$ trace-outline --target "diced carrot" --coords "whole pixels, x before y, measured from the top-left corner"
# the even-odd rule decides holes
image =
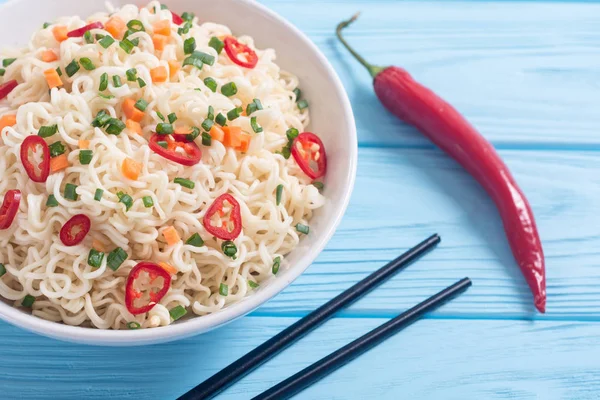
[[[0,133],[6,127],[10,126],[14,126],[16,123],[16,114],[4,114],[0,119]]]
[[[215,124],[214,123],[209,132],[209,133],[212,139],[222,142],[224,141],[224,137],[225,135],[223,129]]]
[[[66,26],[58,25],[59,26],[55,26],[52,30],[52,32],[55,38],[58,42],[61,42],[67,39],[68,29]]]
[[[143,118],[145,114],[144,112],[135,107],[136,101],[131,98],[128,98],[123,102],[122,107],[123,111],[127,118],[137,122],[140,122]]]
[[[103,243],[95,239],[93,239],[92,246],[92,248],[98,251],[102,252],[106,252],[106,249]]]
[[[61,170],[67,168],[69,164],[68,163],[67,155],[63,153],[61,155],[54,157],[50,159],[50,168],[52,172],[56,172]]]
[[[109,32],[113,37],[120,40],[127,29],[126,23],[118,16],[112,16],[105,24],[105,30]]]
[[[90,142],[91,141],[87,140],[80,139],[78,142],[78,147],[81,149],[89,149]]]
[[[222,127],[224,134],[224,138],[223,142],[224,146],[229,147],[235,148],[241,145],[241,134],[242,132],[241,127],[224,126],[226,127]]]
[[[124,176],[129,179],[133,180],[137,180],[142,169],[142,163],[136,161],[130,158],[127,158],[123,161],[121,169]]]
[[[181,240],[177,232],[174,227],[170,226],[163,230],[163,235],[168,245],[173,245],[177,243]]]
[[[174,275],[178,273],[178,270],[173,266],[167,263],[161,262],[159,262],[158,265],[171,275]]]
[[[181,68],[181,63],[180,63],[176,60],[169,60],[168,62],[170,75],[171,80],[177,73]]]
[[[179,125],[181,126],[176,126],[174,129],[174,133],[179,134],[189,134],[192,132],[192,128],[188,125]]]
[[[42,51],[41,60],[45,62],[50,62],[58,60],[58,57],[56,53],[52,50],[47,50],[43,52]]]
[[[126,122],[126,127],[131,131],[140,135],[142,134],[142,128],[139,122],[135,121],[131,119],[127,119]]]
[[[164,66],[160,66],[150,70],[150,74],[152,79],[152,82],[156,83],[165,82],[167,79],[167,71],[165,67]]]
[[[168,20],[160,20],[153,24],[153,33],[155,34],[159,34],[167,36],[171,36],[171,22]]]
[[[50,89],[64,85],[60,77],[55,69],[49,69],[44,71],[44,75]]]
[[[152,38],[155,50],[162,51],[165,47],[169,40],[169,37],[164,35],[159,34],[155,34]]]
[[[247,152],[248,149],[250,144],[251,139],[251,135],[243,132],[240,135],[240,139],[241,143],[240,145],[235,147],[235,150],[242,152]]]

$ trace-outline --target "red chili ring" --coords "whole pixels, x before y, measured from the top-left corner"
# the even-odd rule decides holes
[[[234,63],[243,67],[251,69],[255,67],[258,62],[258,57],[255,51],[248,46],[239,42],[236,38],[229,36],[224,39],[224,47],[226,52],[228,56]],[[240,59],[239,56],[241,55],[245,55],[247,59]]]
[[[66,246],[74,246],[81,243],[90,230],[91,224],[90,218],[83,214],[79,214],[74,216],[66,222],[60,231],[60,238],[62,243]],[[78,227],[79,231],[75,231]]]
[[[207,211],[203,218],[203,225],[207,232],[220,239],[225,240],[233,240],[238,237],[241,232],[242,226],[241,211],[240,206],[236,199],[231,194],[223,194],[215,199]],[[226,200],[231,206],[230,218],[234,225],[234,227],[230,233],[225,226],[218,227],[211,225],[211,217],[223,210],[223,204]]]
[[[100,22],[94,22],[83,27],[68,32],[67,35],[69,37],[82,37],[85,33],[86,32],[93,29],[104,29],[104,25]]]
[[[125,304],[129,312],[135,315],[144,313],[150,311],[165,296],[169,289],[171,284],[171,275],[164,269],[155,263],[149,262],[140,262],[129,273],[126,284],[125,293]],[[150,301],[148,304],[141,306],[137,306],[134,304],[135,300],[141,297],[141,293],[134,288],[135,281],[143,271],[149,274],[151,282],[158,277],[163,277],[163,286],[156,292],[149,292]]]
[[[27,174],[32,181],[39,183],[46,182],[50,172],[50,154],[49,147],[42,137],[35,135],[30,135],[22,142],[20,150],[20,158]],[[36,166],[30,159],[30,152],[35,154],[38,147],[41,148],[41,162]]]
[[[18,190],[9,190],[5,195],[2,205],[0,208],[0,230],[3,230],[9,228],[14,220],[19,208],[21,197],[21,192]]]
[[[195,142],[187,139],[186,135],[177,134],[171,135],[164,135],[154,134],[150,137],[149,144],[150,149],[156,153],[169,160],[185,166],[192,166],[198,164],[200,161],[202,156],[202,152]],[[161,141],[167,142],[167,148],[164,148],[157,143]],[[182,153],[176,151],[177,148],[181,148],[185,151]]]
[[[177,25],[181,25],[183,23],[183,19],[177,13],[171,12],[172,14],[172,21]]]
[[[312,179],[316,179],[325,175],[327,167],[327,158],[325,148],[320,138],[311,132],[304,132],[297,136],[292,143],[291,152],[297,163],[304,173]],[[318,160],[314,160],[314,155],[308,146],[312,145],[313,143],[320,147],[318,151],[319,156]],[[315,171],[311,166],[311,161],[316,162],[317,168]],[[303,153],[297,146],[298,142],[305,152]]]
[[[8,96],[12,90],[18,86],[18,82],[15,80],[10,80],[1,85],[0,86],[0,100],[1,100]]]

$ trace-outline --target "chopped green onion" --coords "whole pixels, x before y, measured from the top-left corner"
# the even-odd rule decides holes
[[[53,194],[52,194],[48,196],[48,198],[46,204],[47,207],[55,207],[59,205],[59,204],[56,198]]]
[[[202,132],[202,144],[206,146],[211,146],[212,141],[212,137],[208,133],[204,132],[203,134]]]
[[[227,119],[231,121],[236,119],[240,116],[242,111],[243,111],[241,107],[236,107],[228,112],[227,115]]]
[[[102,98],[106,99],[108,100],[113,99],[116,97],[113,95],[109,95],[111,94],[107,95],[102,93],[98,93],[98,95]]]
[[[156,112],[157,116],[163,121],[165,121],[165,118],[161,112],[157,111]]]
[[[177,117],[175,113],[172,113],[168,115],[167,118],[169,122],[169,123],[173,124],[177,119]]]
[[[131,54],[132,51],[135,46],[135,44],[131,41],[130,40],[125,38],[119,44],[119,45],[127,54]]]
[[[191,141],[193,141],[200,135],[200,131],[199,128],[195,127],[192,127],[192,133],[186,135],[186,138]]]
[[[229,97],[230,97],[236,94],[237,92],[237,87],[235,83],[233,82],[231,82],[226,84],[221,87],[221,93],[226,96]]]
[[[324,184],[322,182],[318,181],[315,181],[311,184],[314,186],[320,191],[324,189]]]
[[[128,81],[136,81],[137,77],[137,71],[135,68],[131,68],[126,71],[126,76]]]
[[[304,234],[308,234],[309,232],[309,226],[298,223],[295,228],[296,228],[297,231]]]
[[[167,149],[168,147],[168,143],[165,141],[157,141],[157,144],[161,147]]]
[[[1,277],[6,274],[7,271],[4,265],[5,264],[0,263],[0,277]]]
[[[300,110],[302,110],[308,107],[308,102],[306,100],[302,100],[298,102],[297,105]]]
[[[301,96],[301,90],[299,88],[295,88],[293,91],[293,92],[295,95],[296,102],[300,100]]]
[[[115,74],[112,78],[113,82],[113,86],[116,87],[121,87],[122,85],[121,79],[120,76],[116,75]]]
[[[204,82],[205,86],[209,88],[213,93],[216,92],[217,88],[217,83],[212,77],[208,77],[204,79]]]
[[[84,34],[84,39],[86,43],[90,44],[94,43],[94,40],[92,36],[91,31],[86,31]]]
[[[4,76],[6,71],[4,68],[1,68],[0,71],[0,76]]]
[[[281,150],[282,157],[283,156],[286,160],[290,158],[291,155],[291,151],[288,145]]]
[[[165,4],[161,4],[161,10],[168,10],[168,6]]]
[[[185,21],[192,21],[195,15],[193,14],[195,13],[185,12],[181,15],[181,18]]]
[[[66,147],[62,144],[63,143],[59,141],[53,143],[49,145],[50,155],[50,157],[55,157],[65,153],[66,149]]]
[[[121,120],[114,118],[110,118],[108,122],[108,126],[106,129],[106,133],[116,135],[118,135],[125,129],[126,125]]]
[[[132,322],[128,322],[126,326],[127,326],[128,329],[132,330],[136,330],[141,328],[141,326],[138,322],[134,321],[130,321]]]
[[[214,110],[213,106],[209,105],[207,113],[207,119],[214,120]]]
[[[118,247],[112,251],[108,254],[107,261],[107,266],[114,271],[116,271],[128,257],[127,253],[126,253],[122,248]]]
[[[43,138],[51,137],[52,136],[58,132],[58,127],[55,123],[55,125],[47,126],[41,126],[39,130],[38,131],[38,136],[42,137]]]
[[[178,184],[182,186],[190,189],[194,189],[195,185],[196,184],[192,181],[184,178],[180,178],[178,177],[174,179],[174,183]]]
[[[150,196],[144,196],[142,199],[143,203],[146,208],[149,208],[153,206],[154,205],[153,198]]]
[[[70,183],[65,184],[64,197],[69,200],[76,201],[77,201],[78,197],[76,190],[78,186]]]
[[[286,135],[289,141],[293,141],[299,134],[299,133],[298,129],[291,127],[293,128],[289,128],[286,132]]]
[[[184,41],[184,53],[187,54],[192,54],[194,51],[196,47],[196,43],[195,38],[191,37]]]
[[[203,62],[199,59],[195,57],[193,55],[184,59],[183,66],[190,65],[197,67],[198,69],[202,69],[203,65]]]
[[[76,60],[72,60],[65,68],[65,71],[68,77],[71,77],[80,70],[80,67],[77,61]]]
[[[7,67],[9,66],[16,61],[16,58],[7,58],[9,59],[5,59],[2,61],[2,65],[5,67]]]
[[[79,155],[79,160],[82,165],[86,165],[90,164],[93,157],[93,153],[92,150],[80,150]]]
[[[115,41],[111,36],[107,35],[103,37],[97,42],[105,49],[106,49],[112,45]]]
[[[96,34],[95,37],[96,40],[98,41],[105,37],[105,35],[100,34]]]
[[[111,119],[110,115],[103,110],[99,111],[94,120],[93,120],[91,125],[94,127],[102,127],[106,125],[110,120]]]
[[[237,252],[237,248],[235,244],[231,241],[224,241],[221,246],[222,250],[225,255],[234,259],[236,258],[235,255]]]
[[[123,36],[124,41],[125,39],[130,40],[130,41],[134,46],[138,46],[139,44],[139,38],[131,39],[127,39],[130,35],[136,33],[136,32],[130,29],[128,29]]]
[[[99,91],[103,91],[107,89],[108,87],[108,75],[107,73],[103,73],[100,78]]]
[[[62,71],[59,66],[58,68],[57,66],[56,71],[59,76],[62,76]]]
[[[254,289],[259,287],[259,284],[253,281],[249,280],[247,282],[250,287],[250,288]]]
[[[186,310],[182,305],[178,305],[170,310],[169,313],[172,319],[175,321],[181,318],[188,313],[187,312]]]
[[[283,188],[284,188],[283,184],[279,184],[276,189],[276,205],[278,205],[281,203]]]
[[[204,242],[203,240],[198,233],[194,233],[185,243],[189,245],[197,247],[201,247],[204,246]]]
[[[275,276],[278,272],[280,268],[281,261],[281,257],[279,256],[277,256],[274,260],[272,268],[272,272]]]
[[[104,190],[99,188],[95,190],[94,200],[96,201],[100,201],[102,198],[104,191]]]
[[[217,54],[220,54],[224,47],[224,42],[217,37],[211,37],[208,44],[211,47],[216,50]]]
[[[143,99],[139,99],[135,104],[135,108],[136,108],[141,111],[145,111],[148,106],[148,102]]]
[[[31,308],[33,305],[36,299],[35,297],[30,295],[26,295],[22,301],[21,305],[24,307]]]
[[[193,51],[192,56],[206,64],[211,66],[214,65],[215,59],[215,57],[207,53],[206,53],[199,51]]]
[[[215,118],[215,122],[222,126],[225,126],[226,124],[227,119],[223,114],[219,113]]]
[[[251,126],[253,130],[255,133],[259,133],[263,131],[263,129],[256,121],[256,116],[252,116],[251,119]]]
[[[258,110],[262,110],[263,108],[261,103],[259,99],[253,99],[253,101],[247,105],[246,110],[246,114],[249,116],[254,112]]]
[[[45,29],[49,26],[53,24],[52,23],[46,22],[43,24],[43,29]]]
[[[134,32],[146,31],[145,30],[143,23],[139,20],[132,20],[127,23],[127,27]]]
[[[182,27],[178,28],[178,33],[181,37],[184,33],[185,34],[189,33],[190,28],[192,27],[192,23],[190,21],[186,21],[184,25]]]
[[[173,127],[171,124],[165,123],[158,123],[156,127],[156,133],[162,135],[172,134],[174,131]]]
[[[119,199],[119,202],[124,204],[126,207],[126,211],[129,211],[133,204],[133,198],[129,195],[123,192],[118,192],[117,195]]]
[[[96,67],[93,63],[90,58],[84,57],[80,59],[81,66],[82,65],[86,70],[91,71],[89,70],[94,70]]]
[[[228,294],[228,285],[221,283],[219,289],[219,294],[223,296],[227,296]]]
[[[140,89],[141,88],[142,88],[146,86],[146,84],[144,80],[140,78],[137,79]]]
[[[206,131],[210,131],[214,123],[214,121],[210,119],[206,118],[201,125],[202,128]]]
[[[96,250],[92,248],[89,252],[87,261],[90,266],[94,268],[99,268],[104,258],[105,253]]]

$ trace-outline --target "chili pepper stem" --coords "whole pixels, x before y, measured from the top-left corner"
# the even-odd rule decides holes
[[[351,24],[359,18],[360,12],[358,12],[349,19],[341,22],[337,25],[336,32],[337,37],[347,50],[367,69],[374,79],[379,73],[385,69],[385,67],[376,66],[369,63],[351,47],[345,39],[342,34],[342,30],[349,26]]]

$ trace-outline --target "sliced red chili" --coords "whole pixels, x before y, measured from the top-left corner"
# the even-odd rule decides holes
[[[171,12],[172,14],[172,21],[177,25],[181,25],[183,23],[183,19],[177,13]]]
[[[10,227],[16,215],[19,208],[21,197],[21,192],[18,190],[9,190],[5,195],[2,205],[0,208],[0,230],[6,229]]]
[[[208,209],[203,219],[203,224],[207,232],[220,239],[225,240],[233,240],[239,236],[242,228],[242,223],[240,206],[236,199],[231,194],[223,194],[214,200],[212,204]],[[213,221],[221,224],[217,226],[212,225]],[[226,207],[225,202],[229,203],[230,207]],[[227,214],[229,214],[229,218],[227,218]]]
[[[192,166],[200,162],[202,155],[200,148],[196,145],[194,141],[190,140],[184,135],[179,134],[167,135],[153,134],[150,138],[149,143],[149,147],[156,153],[169,160],[185,166]],[[166,148],[162,146],[158,143],[162,141],[166,142]]]
[[[82,37],[85,33],[86,32],[93,29],[104,29],[104,25],[100,22],[94,22],[83,27],[68,32],[67,35],[69,37]]]
[[[258,57],[255,51],[246,45],[240,42],[234,37],[229,36],[224,39],[224,47],[227,54],[230,59],[235,63],[243,67],[251,69],[257,65],[258,61]]]
[[[1,100],[7,97],[10,92],[12,92],[13,89],[18,86],[18,82],[15,80],[10,80],[1,85],[0,86],[0,100]]]
[[[50,154],[49,147],[42,137],[34,135],[29,135],[23,142],[20,149],[20,157],[27,174],[32,181],[40,183],[46,182],[50,172]],[[36,156],[39,160],[39,162],[35,161]]]
[[[312,179],[316,179],[325,175],[327,166],[327,158],[325,148],[319,137],[310,132],[304,132],[296,137],[292,145],[291,152],[297,163],[304,173]]]
[[[60,238],[62,243],[66,246],[74,246],[81,243],[90,230],[91,224],[90,218],[83,214],[79,214],[74,216],[66,222],[60,231]]]
[[[125,294],[125,304],[130,313],[135,315],[144,313],[150,311],[165,296],[169,289],[171,284],[171,275],[164,269],[155,263],[149,262],[140,262],[131,270],[127,279]]]

